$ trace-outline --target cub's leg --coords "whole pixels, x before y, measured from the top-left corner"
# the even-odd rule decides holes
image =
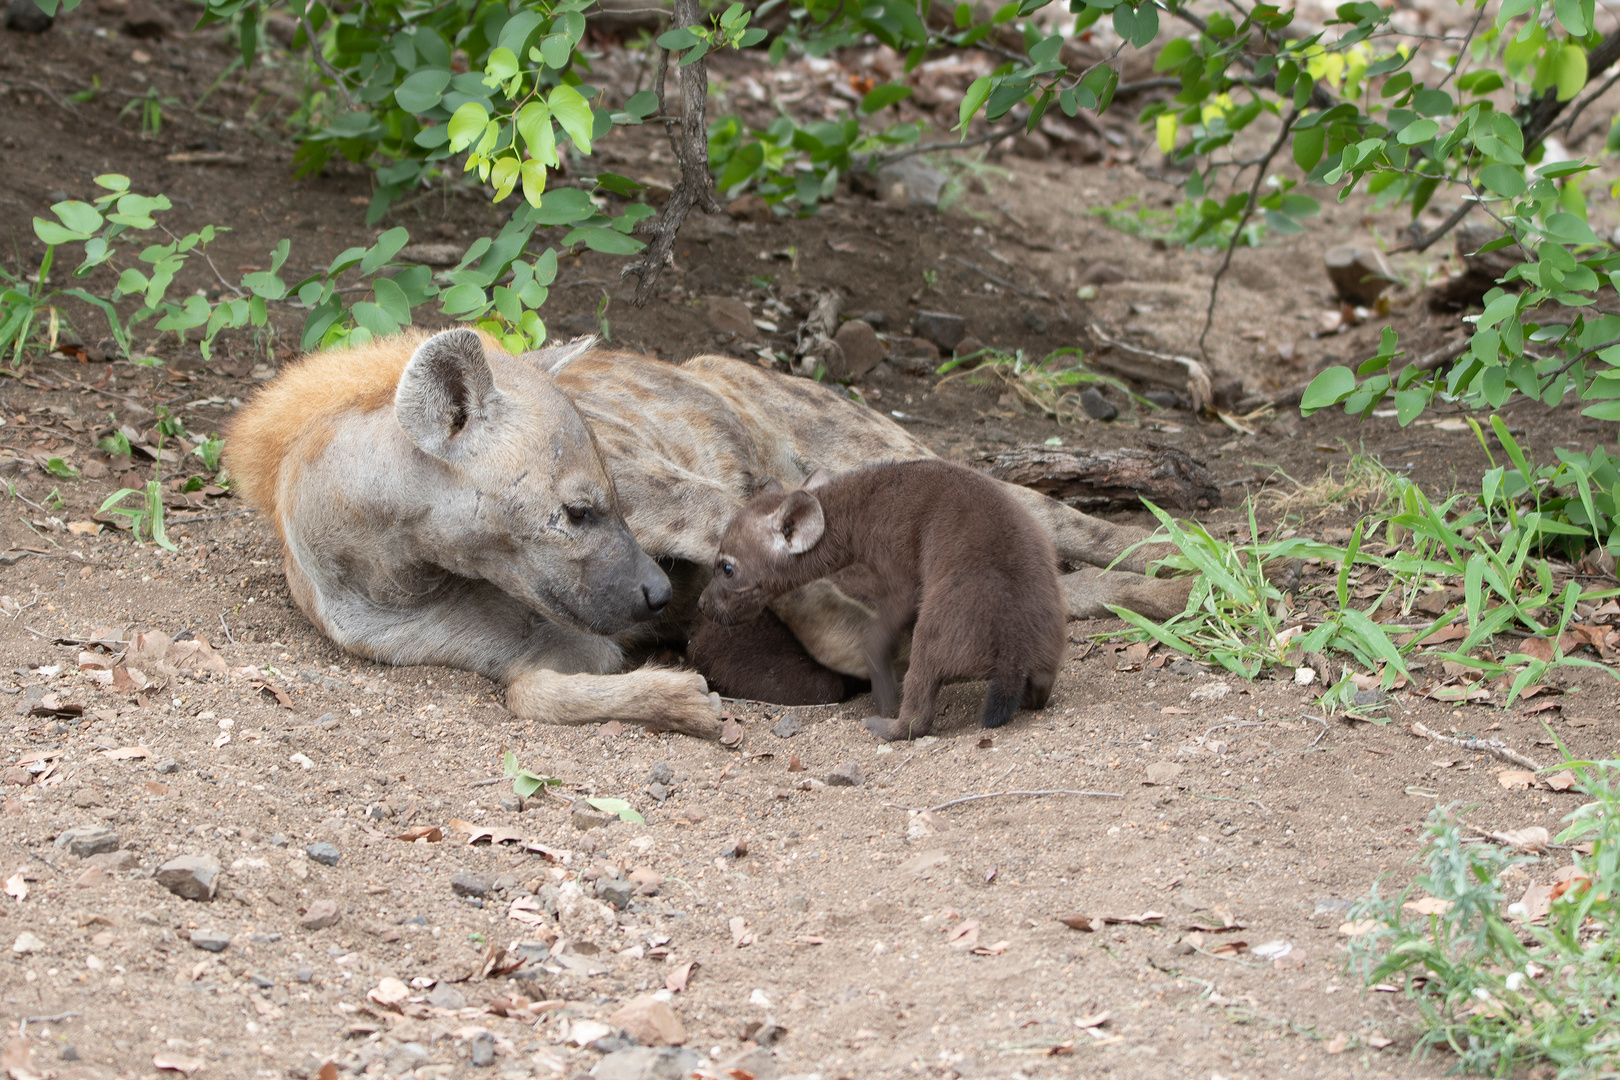
[[[907,610],[879,611],[869,630],[865,647],[865,666],[869,674],[876,712],[882,717],[894,717],[898,711],[900,698],[893,661],[894,651],[901,631],[914,613]],[[910,685],[910,674],[908,670],[906,686]]]
[[[1038,671],[1029,673],[1025,684],[1020,707],[1033,711],[1044,709],[1049,701],[1055,683],[1056,671]]]
[[[911,660],[904,681],[904,695],[896,718],[887,715],[866,717],[861,725],[886,742],[919,738],[931,733],[936,711],[937,696],[947,674],[940,666],[937,646],[933,642],[933,633],[921,621],[913,634]]]

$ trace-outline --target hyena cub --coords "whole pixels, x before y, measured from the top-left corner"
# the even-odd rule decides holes
[[[1057,560],[1051,542],[1029,514],[996,481],[964,467],[933,459],[866,467],[833,479],[820,469],[794,492],[769,483],[730,523],[721,542],[713,579],[699,599],[700,610],[718,623],[752,620],[773,598],[859,562],[870,571],[876,615],[865,654],[879,716],[867,717],[862,725],[884,740],[915,738],[931,732],[939,688],[945,681],[991,680],[980,722],[986,727],[1001,727],[1018,707],[1044,708],[1063,656],[1065,614],[1056,578]],[[898,636],[913,623],[910,659],[897,715],[893,659]]]

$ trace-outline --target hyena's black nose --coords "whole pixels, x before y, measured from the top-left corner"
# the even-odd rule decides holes
[[[661,574],[656,582],[642,585],[642,593],[646,607],[650,617],[657,617],[666,609],[671,599],[672,589],[667,577]]]

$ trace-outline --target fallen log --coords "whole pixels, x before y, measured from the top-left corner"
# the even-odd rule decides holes
[[[1183,451],[1172,448],[1149,450],[1122,448],[1108,450],[1064,449],[1029,446],[981,456],[983,470],[995,478],[1031,488],[1076,508],[1139,507],[1143,497],[1162,507],[1186,512],[1208,509],[1221,504],[1220,490],[1204,465]]]

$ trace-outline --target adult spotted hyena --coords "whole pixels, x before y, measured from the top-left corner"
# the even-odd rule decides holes
[[[718,356],[699,356],[679,365],[595,348],[591,338],[514,357],[472,330],[416,333],[313,355],[285,370],[237,415],[230,429],[227,464],[247,498],[272,521],[285,546],[285,572],[296,604],[324,634],[351,652],[386,663],[444,665],[478,672],[507,685],[507,707],[520,716],[567,725],[623,718],[710,737],[717,730],[718,704],[697,674],[632,666],[656,643],[684,641],[726,525],[756,490],[772,479],[794,488],[820,467],[836,474],[866,464],[929,457],[931,452],[890,420],[816,383]],[[1086,568],[1061,577],[1067,611],[1075,619],[1105,614],[1110,602],[1160,618],[1184,607],[1188,581],[1141,576],[1152,551],[1140,547],[1114,571],[1100,571],[1147,534],[1087,516],[1025,488],[1008,486],[1051,537],[1061,561]],[[771,606],[817,660],[838,672],[864,677],[863,645],[872,611],[824,580],[782,598]]]

